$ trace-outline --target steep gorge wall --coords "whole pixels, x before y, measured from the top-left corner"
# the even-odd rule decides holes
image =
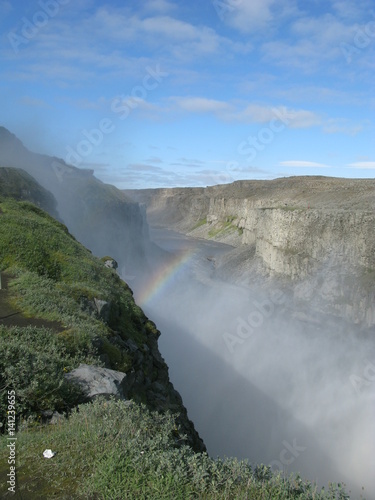
[[[325,261],[332,260],[338,264],[354,266],[361,266],[375,269],[375,252],[374,213],[369,211],[335,210],[331,209],[278,207],[260,208],[249,207],[245,200],[215,200],[210,205],[210,209],[207,215],[208,225],[219,224],[227,217],[235,216],[232,225],[240,229],[241,235],[233,242],[248,245],[256,245],[256,255],[262,259],[265,266],[270,272],[287,276],[293,279],[304,277]]]
[[[194,189],[148,190],[130,194],[146,205],[150,223],[199,237],[221,241],[243,248],[242,255],[248,258],[247,267],[251,273],[257,272],[266,277],[281,280],[291,289],[294,299],[301,307],[305,305],[320,312],[333,314],[367,326],[375,325],[375,235],[374,231],[375,213],[375,180],[363,180],[305,177],[298,177],[271,181],[242,181],[228,185]]]

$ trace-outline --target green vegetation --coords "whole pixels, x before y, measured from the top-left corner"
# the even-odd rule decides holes
[[[233,223],[236,219],[238,217],[234,216],[226,216],[224,220],[216,224],[214,228],[210,229],[208,235],[210,238],[214,238],[220,235],[221,236],[236,230],[238,230],[238,227],[234,224]]]
[[[52,408],[61,411],[66,411],[77,403],[81,394],[79,390],[64,380],[64,373],[71,370],[77,363],[77,359],[69,354],[61,338],[53,334],[49,329],[28,327],[24,328],[6,328],[0,325],[0,372],[6,385],[1,388],[0,413],[4,421],[7,409],[7,391],[17,387],[17,411],[19,415],[39,417],[40,412]],[[92,361],[87,357],[87,362]]]
[[[17,488],[23,498],[38,498],[154,499],[304,499],[348,499],[341,486],[333,486],[326,492],[318,492],[316,486],[302,480],[299,476],[286,478],[263,465],[253,467],[236,459],[216,460],[203,453],[196,453],[186,445],[175,416],[168,413],[152,413],[139,402],[146,399],[141,389],[134,402],[97,400],[74,408],[82,396],[79,387],[66,383],[64,374],[82,363],[101,365],[100,355],[105,355],[111,367],[126,372],[132,368],[133,357],[116,344],[115,338],[131,339],[141,348],[160,334],[134,302],[131,291],[112,269],[107,269],[101,260],[96,258],[72,237],[64,226],[31,203],[1,198],[0,203],[0,269],[12,277],[7,290],[1,290],[0,303],[6,301],[27,316],[55,323],[55,327],[0,326],[0,421],[6,430],[7,392],[16,388],[17,426]],[[6,498],[6,475],[9,471],[6,435],[0,437],[0,498]],[[41,423],[44,410],[64,412],[71,415],[54,425]],[[108,303],[108,313],[104,321],[95,307],[95,298]],[[58,453],[52,460],[43,459],[42,454],[47,447]],[[224,222],[223,231],[233,228],[234,217]]]
[[[0,197],[5,198],[12,198],[18,200],[29,200],[51,213],[56,215],[56,201],[51,193],[46,190],[39,184],[26,172],[20,169],[0,167]]]
[[[0,422],[5,422],[5,413],[7,388],[17,386],[19,418],[37,417],[40,412],[47,409],[58,410],[67,409],[73,405],[79,395],[74,392],[70,393],[63,379],[63,373],[83,363],[102,365],[99,355],[106,355],[111,368],[126,372],[132,368],[132,357],[116,345],[114,339],[117,334],[124,340],[131,339],[139,345],[147,344],[150,334],[157,337],[158,332],[134,302],[131,291],[113,270],[107,268],[85,248],[70,235],[65,226],[31,203],[4,199],[0,204],[0,269],[12,275],[7,296],[13,307],[27,316],[55,322],[61,326],[56,331],[40,328],[0,328],[0,368],[3,382],[0,387]],[[103,300],[111,304],[105,323],[95,308],[95,298]]]
[[[192,231],[206,224],[207,224],[207,218],[202,218],[204,219],[201,219],[191,228],[191,232]]]
[[[169,414],[150,413],[145,406],[134,403],[111,400],[97,400],[93,403],[82,405],[66,420],[55,425],[41,426],[18,433],[17,450],[19,459],[18,470],[18,487],[23,495],[27,490],[38,491],[34,498],[54,498],[65,499],[76,498],[161,500],[170,499],[184,500],[189,499],[263,499],[344,500],[349,498],[341,486],[331,485],[327,491],[318,492],[316,486],[301,479],[298,475],[286,478],[263,465],[253,467],[246,462],[235,459],[213,459],[204,453],[194,453],[190,447],[182,444],[183,438],[173,416]],[[43,461],[42,452],[47,447],[57,453],[53,459]],[[0,463],[5,464],[6,452],[1,452]],[[4,467],[0,472],[0,478],[4,477],[6,472]]]

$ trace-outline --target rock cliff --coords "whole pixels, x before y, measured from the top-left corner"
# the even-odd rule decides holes
[[[198,237],[210,238],[231,244],[238,248],[221,263],[217,261],[217,269],[224,273],[243,276],[246,270],[249,280],[261,275],[263,280],[276,280],[289,289],[295,306],[341,317],[366,326],[375,325],[375,234],[373,230],[375,218],[375,179],[348,179],[317,177],[292,177],[266,181],[239,181],[232,184],[192,189],[163,189],[128,192],[129,196],[146,205],[150,224],[169,228]]]

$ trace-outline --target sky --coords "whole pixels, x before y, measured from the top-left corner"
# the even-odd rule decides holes
[[[121,189],[216,185],[242,179],[268,179],[296,175],[318,175],[355,178],[372,178],[375,173],[375,146],[374,135],[375,3],[371,0],[130,0],[126,1],[70,0],[0,1],[0,123],[18,136],[30,150],[59,157],[80,168],[93,169],[96,177]]]

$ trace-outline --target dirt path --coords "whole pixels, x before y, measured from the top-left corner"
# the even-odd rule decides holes
[[[62,323],[36,318],[27,318],[18,310],[13,307],[9,302],[10,296],[8,285],[9,281],[12,279],[10,275],[3,273],[1,273],[0,305],[0,326],[12,327],[13,326],[23,327],[32,326],[40,328],[43,327],[51,329],[58,333],[64,330]]]

